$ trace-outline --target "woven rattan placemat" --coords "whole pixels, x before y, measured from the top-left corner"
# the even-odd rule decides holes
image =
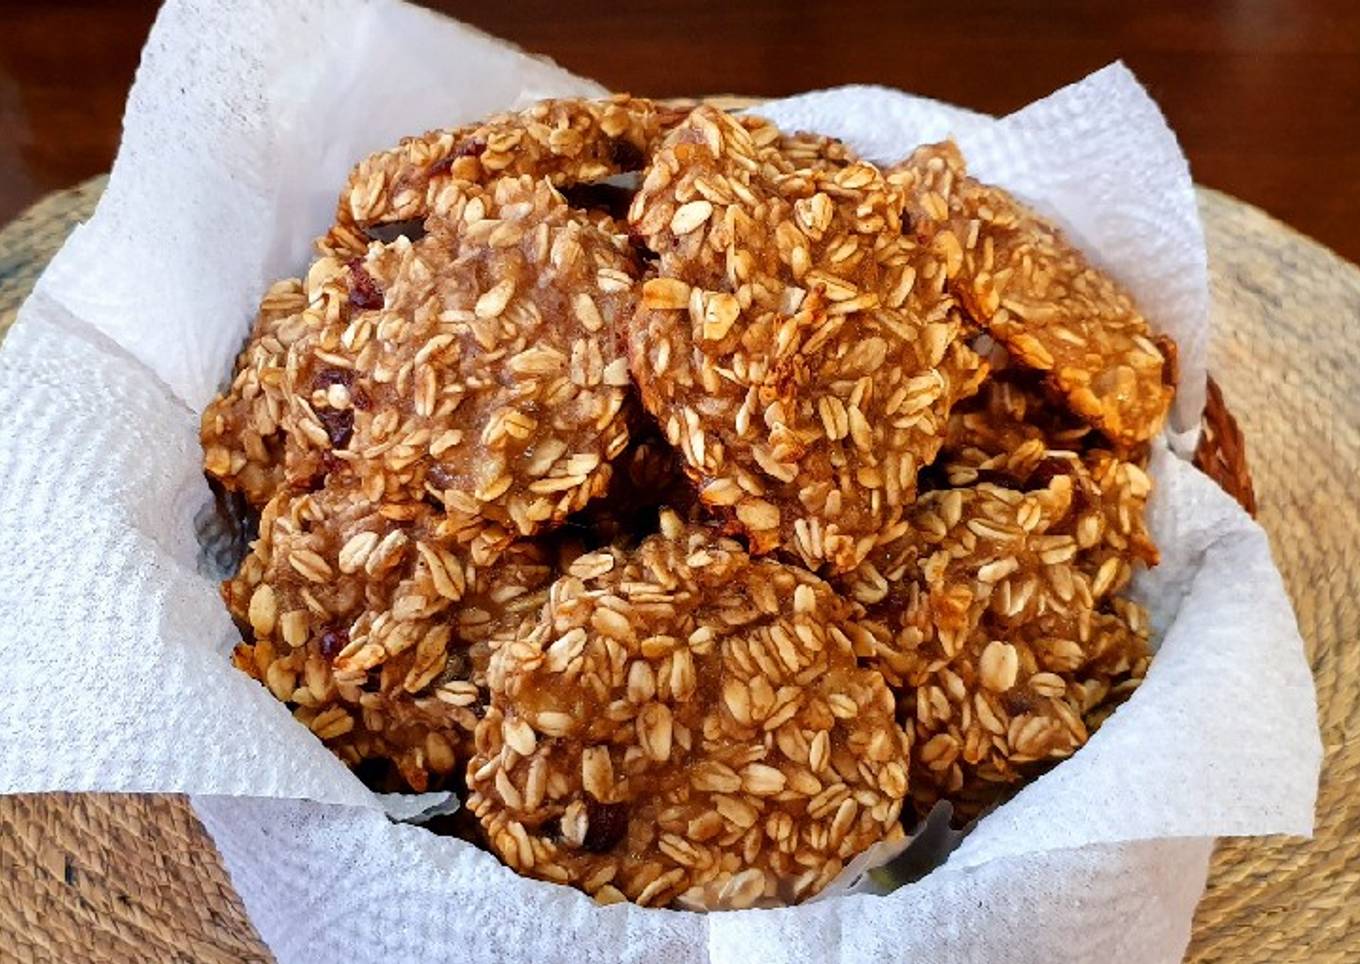
[[[1208,235],[1216,327],[1210,365],[1245,433],[1262,523],[1268,531],[1295,605],[1316,676],[1326,757],[1314,840],[1234,840],[1219,844],[1207,890],[1197,914],[1190,961],[1351,961],[1360,958],[1360,685],[1360,501],[1351,493],[1360,474],[1360,349],[1344,336],[1360,322],[1360,270],[1257,210],[1218,193],[1201,189],[1200,201]],[[269,960],[205,835],[183,798],[117,795],[0,796],[0,958],[27,961],[220,961]],[[0,233],[0,335],[41,269],[75,223],[89,215],[104,183],[98,179],[49,197]]]

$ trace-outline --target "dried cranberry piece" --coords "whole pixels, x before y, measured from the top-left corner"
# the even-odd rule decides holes
[[[610,851],[625,837],[628,824],[628,805],[623,803],[608,804],[600,803],[588,794],[585,797],[588,824],[582,848],[591,853],[600,854]]]
[[[349,643],[349,635],[347,630],[340,626],[330,626],[323,631],[320,642],[320,650],[322,657],[329,661],[333,661],[338,655]]]
[[[1033,708],[1035,701],[1032,695],[1017,688],[1013,688],[1000,695],[1001,704],[1011,716],[1019,716],[1029,711]]]
[[[363,411],[369,410],[372,406],[372,401],[370,396],[366,390],[361,386],[351,389],[351,401],[355,409]]]
[[[379,309],[384,306],[384,296],[382,291],[364,266],[361,259],[355,258],[347,263],[351,278],[349,299],[352,305],[363,310]]]
[[[317,416],[326,430],[333,448],[344,448],[352,436],[354,416],[351,410],[322,409],[317,412]]]

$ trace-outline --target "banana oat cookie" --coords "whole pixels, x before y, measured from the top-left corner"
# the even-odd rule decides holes
[[[513,635],[519,621],[540,609],[556,570],[551,548],[529,539],[511,545],[493,567],[478,567],[448,531],[448,519],[428,506],[389,508],[372,504],[357,491],[335,486],[313,493],[281,492],[263,508],[259,539],[222,592],[246,639],[234,652],[235,664],[255,677],[352,766],[368,758],[390,759],[408,786],[419,791],[448,777],[465,751],[484,699],[485,671],[491,648],[501,635]]]
[[[627,446],[629,377],[618,334],[636,302],[636,264],[625,243],[588,223],[547,183],[526,178],[503,178],[488,189],[450,184],[439,196],[424,238],[371,245],[365,258],[345,263],[322,258],[312,276],[344,308],[320,337],[312,340],[296,366],[288,475],[300,483],[319,474],[351,479],[374,502],[427,501],[439,504],[482,564],[511,541],[550,527],[606,489],[613,460]]]
[[[396,147],[370,155],[352,170],[337,207],[336,224],[318,243],[320,252],[343,258],[361,255],[372,240],[389,241],[399,233],[418,238],[440,192],[453,183],[488,185],[499,179],[528,176],[536,180],[546,179],[559,188],[591,182],[640,169],[653,144],[683,113],[648,100],[621,95],[604,100],[561,99],[544,101],[522,111],[498,114],[480,123],[403,139]]]
[[[950,407],[974,390],[985,366],[960,339],[964,321],[945,285],[945,263],[902,231],[900,194],[872,165],[859,163],[791,171],[786,155],[721,111],[701,106],[661,142],[630,210],[630,227],[658,257],[657,276],[643,282],[642,305],[628,332],[631,367],[645,405],[683,454],[705,505],[722,513],[758,554],[782,547],[813,570],[848,571],[868,554],[882,530],[896,524],[915,493],[917,472],[937,455]]]
[[[529,634],[499,650],[489,675],[493,702],[476,732],[477,754],[468,766],[469,802],[497,854],[519,872],[580,887],[604,902],[629,899],[641,904],[744,907],[801,900],[816,893],[839,873],[845,862],[878,840],[900,838],[899,812],[907,790],[908,740],[893,718],[894,700],[879,673],[858,667],[852,648],[859,629],[853,607],[807,570],[750,556],[735,542],[665,512],[661,532],[630,553],[608,549],[580,557],[552,589],[540,622]]]
[[[962,156],[952,141],[919,148],[886,176],[905,191],[909,228],[945,260],[950,287],[972,317],[1001,341],[1022,364],[1046,373],[1073,411],[1101,429],[1116,445],[1131,446],[1149,439],[1162,428],[1174,391],[1176,361],[1174,341],[1154,335],[1128,294],[1112,279],[1092,266],[1056,228],[999,188],[982,184],[967,175]]]
[[[860,568],[837,585],[868,608],[871,642],[858,653],[882,671],[899,695],[899,715],[914,736],[913,799],[922,814],[938,799],[982,801],[982,783],[998,792],[1028,773],[1025,766],[1068,756],[1087,741],[1089,716],[1120,686],[1137,684],[1148,661],[1146,620],[1137,606],[1116,596],[1131,576],[1135,536],[1122,530],[1136,513],[1139,534],[1145,489],[1122,474],[1108,453],[1097,453],[1094,473],[1076,464],[1070,473],[1053,474],[1044,487],[1027,492],[988,483],[969,488],[932,491],[918,499],[901,534],[878,548]]]

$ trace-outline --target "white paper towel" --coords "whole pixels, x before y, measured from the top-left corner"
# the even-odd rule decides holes
[[[196,414],[223,381],[267,281],[303,268],[309,239],[325,228],[349,163],[403,134],[459,122],[545,96],[598,93],[598,87],[452,23],[390,0],[305,2],[171,0],[160,13],[129,101],[123,147],[96,217],[74,234],[43,277],[0,354],[0,792],[130,789],[192,793],[259,931],[282,960],[567,959],[780,960],[816,956],[939,959],[1168,959],[1182,950],[1213,834],[1309,833],[1320,753],[1312,686],[1291,611],[1262,532],[1204,477],[1161,450],[1150,520],[1166,561],[1138,585],[1166,634],[1146,683],[1080,753],[983,821],[945,867],[887,897],[849,896],[789,910],[700,915],[622,907],[601,909],[574,891],[519,878],[468,845],[390,822],[371,795],[263,690],[227,664],[235,632],[200,561],[193,521],[209,497],[199,469]],[[1186,164],[1155,106],[1118,64],[1001,121],[874,87],[809,94],[760,108],[783,124],[841,135],[875,160],[894,160],[919,142],[955,135],[977,174],[1012,189],[1065,223],[1093,257],[1128,283],[1154,324],[1178,337],[1185,366],[1178,425],[1193,425],[1201,399],[1208,310],[1204,251]]]

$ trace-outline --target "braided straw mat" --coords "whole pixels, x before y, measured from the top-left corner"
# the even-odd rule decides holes
[[[1222,841],[1217,850],[1187,957],[1194,961],[1353,961],[1360,949],[1360,741],[1353,737],[1360,728],[1360,568],[1360,514],[1349,488],[1360,473],[1360,365],[1342,327],[1360,316],[1360,270],[1251,207],[1211,190],[1199,191],[1208,238],[1216,330],[1210,364],[1247,437],[1259,509],[1296,607],[1317,682],[1326,753],[1314,840],[1244,839]],[[270,956],[249,924],[211,843],[182,796],[68,795],[0,796],[0,958],[28,961],[268,961]],[[45,199],[0,234],[0,335],[41,269],[74,224],[89,215],[105,182],[97,179]],[[1245,501],[1250,499],[1239,437],[1222,411],[1205,420],[1216,449],[1199,461]]]

